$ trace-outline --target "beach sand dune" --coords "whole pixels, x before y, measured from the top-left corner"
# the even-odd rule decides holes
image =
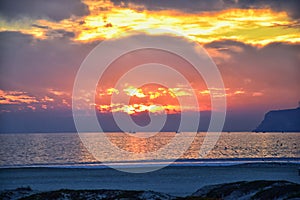
[[[98,190],[74,190],[64,189],[53,191],[42,192],[33,190],[29,187],[22,188],[18,188],[14,190],[7,190],[0,192],[0,199],[5,200],[33,200],[31,199],[40,200],[77,200],[81,199],[88,200],[122,200],[126,199],[145,200],[189,200],[193,199],[206,200],[206,199],[213,200],[218,200],[222,199],[227,200],[233,200],[237,199],[246,200],[264,200],[268,199],[273,200],[286,199],[295,200],[300,198],[300,184],[293,183],[285,181],[260,181],[251,181],[249,182],[245,181],[214,185],[204,186],[192,194],[184,197],[178,197],[163,193],[152,191],[115,190],[106,190],[102,189]]]

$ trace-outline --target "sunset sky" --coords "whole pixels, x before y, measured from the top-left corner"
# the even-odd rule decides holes
[[[90,51],[102,41],[117,38],[131,31],[146,29],[144,35],[152,35],[151,29],[161,28],[175,31],[202,45],[216,64],[223,78],[226,92],[228,115],[225,126],[229,130],[251,130],[255,128],[268,110],[291,108],[297,107],[300,100],[300,14],[299,10],[300,2],[296,0],[279,1],[265,0],[149,0],[58,0],[45,1],[36,0],[3,0],[0,4],[0,66],[0,122],[2,133],[8,130],[29,131],[26,127],[38,118],[57,120],[65,113],[68,118],[71,110],[73,85],[76,74],[81,64]],[[106,79],[104,84],[99,83],[97,91],[95,108],[102,114],[108,114],[112,112],[120,112],[135,115],[147,112],[159,114],[163,112],[175,114],[180,112],[177,97],[189,98],[193,91],[188,87],[178,83],[169,88],[151,84],[138,88],[131,82],[124,82],[118,89]],[[186,108],[193,112],[210,111],[210,89],[200,82],[193,88],[200,105],[196,111],[194,107]],[[129,104],[109,102],[112,94],[121,99],[127,97],[131,98]],[[111,72],[117,75],[123,66],[134,61],[126,59]],[[65,125],[54,122],[50,130],[65,131]],[[131,80],[143,76],[143,71],[137,71]],[[20,123],[20,129],[11,129],[13,123]]]

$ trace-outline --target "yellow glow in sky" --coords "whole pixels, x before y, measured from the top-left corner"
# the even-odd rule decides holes
[[[190,38],[203,44],[219,40],[229,39],[239,41],[248,44],[262,46],[274,42],[279,42],[296,43],[300,42],[300,35],[298,26],[296,21],[290,18],[286,12],[276,12],[268,8],[262,9],[230,9],[219,11],[210,12],[188,13],[180,11],[171,10],[151,11],[144,9],[139,9],[132,5],[128,7],[121,7],[115,6],[110,1],[102,0],[98,1],[88,0],[83,1],[88,5],[90,12],[89,16],[77,17],[73,17],[61,21],[55,22],[47,20],[25,20],[10,22],[0,19],[1,30],[19,31],[23,33],[30,34],[39,39],[45,39],[52,36],[46,33],[49,31],[62,30],[75,33],[74,41],[81,43],[91,42],[96,40],[100,40],[118,37],[127,31],[156,28],[170,29],[180,33],[186,35]],[[44,29],[32,25],[32,24],[48,27]],[[146,33],[152,34],[150,30]]]

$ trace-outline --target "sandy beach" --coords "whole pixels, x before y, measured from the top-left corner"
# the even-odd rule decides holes
[[[134,174],[122,172],[110,168],[102,169],[92,168],[88,169],[78,168],[4,168],[0,169],[0,178],[1,182],[0,187],[1,190],[30,186],[33,190],[46,191],[62,189],[107,189],[130,190],[151,190],[165,193],[176,196],[184,196],[189,195],[205,185],[219,184],[240,181],[267,180],[284,180],[300,184],[300,177],[298,174],[298,169],[300,165],[294,164],[282,164],[276,163],[254,164],[248,164],[233,166],[223,166],[207,167],[201,166],[179,167],[169,167],[153,172],[141,174]]]

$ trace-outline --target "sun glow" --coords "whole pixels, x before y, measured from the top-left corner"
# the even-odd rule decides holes
[[[175,89],[171,88],[170,89],[151,85],[147,85],[139,88],[132,86],[128,86],[121,90],[116,90],[118,89],[111,88],[105,92],[99,89],[98,93],[101,93],[101,98],[97,100],[100,102],[96,104],[96,108],[101,112],[121,112],[129,114],[136,114],[144,112],[155,113],[175,113],[180,112],[181,109],[178,103],[176,94],[181,95],[175,87]],[[118,95],[118,99],[124,98],[125,96],[130,97],[129,105],[122,103],[110,103],[110,98],[111,92],[109,91],[121,91],[113,95]],[[171,92],[173,89],[175,92]],[[105,102],[107,103],[100,103]]]
[[[212,88],[206,89],[194,88],[192,93],[192,89],[183,86],[179,87],[169,88],[159,86],[161,85],[152,84],[148,84],[138,88],[132,85],[127,86],[124,88],[118,90],[114,88],[106,89],[100,89],[96,92],[102,94],[97,96],[96,101],[97,102],[95,106],[98,111],[104,113],[115,112],[119,112],[126,113],[131,115],[146,112],[159,114],[164,113],[172,114],[177,113],[184,111],[198,111],[211,110],[210,102],[210,98],[213,93],[215,98],[221,97],[219,92],[220,88]],[[245,96],[249,95],[253,97],[255,96],[257,97],[262,95],[254,95],[246,93],[242,88],[235,90],[230,90],[229,88],[225,88],[227,98],[233,98],[236,96]],[[111,100],[112,91],[120,91],[114,93],[120,102],[116,103],[117,102],[112,103]],[[198,100],[199,107],[191,103],[193,96],[194,94]],[[188,103],[184,105],[180,105],[179,98]],[[129,96],[129,102],[123,101],[123,99],[127,99]]]

